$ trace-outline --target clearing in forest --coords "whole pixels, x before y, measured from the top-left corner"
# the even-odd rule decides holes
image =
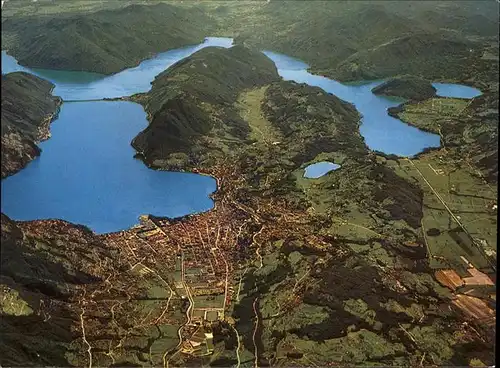
[[[251,129],[250,138],[267,144],[272,144],[280,140],[280,134],[265,117],[262,110],[261,105],[265,97],[268,86],[265,86],[245,91],[241,93],[237,101],[237,106],[240,110],[240,114],[243,119],[248,122]]]

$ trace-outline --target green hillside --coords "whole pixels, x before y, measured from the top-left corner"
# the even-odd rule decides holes
[[[430,79],[445,74],[452,79],[459,80],[464,77],[468,65],[479,58],[483,47],[483,38],[498,35],[498,20],[494,17],[498,12],[498,4],[489,1],[475,2],[449,2],[445,1],[417,2],[379,1],[375,2],[355,1],[317,1],[311,4],[304,1],[271,1],[249,11],[242,8],[225,6],[225,11],[218,17],[218,8],[210,9],[218,20],[223,34],[236,35],[236,41],[257,47],[284,53],[306,61],[313,71],[342,81],[393,76],[405,73],[420,75],[431,72]],[[464,60],[463,48],[474,49],[473,53]],[[408,61],[411,65],[404,70],[396,68],[404,66]],[[245,21],[232,15],[231,11]],[[479,42],[470,44],[471,39]]]
[[[60,16],[33,16],[11,17],[2,20],[3,48],[8,48],[10,53],[17,58],[20,64],[32,67],[85,71],[90,71],[107,74],[117,72],[123,69],[137,65],[140,61],[162,51],[202,42],[205,36],[210,34],[211,20],[200,11],[194,9],[186,10],[166,4],[158,4],[153,6],[133,5],[117,10],[103,10],[87,14],[72,14]]]
[[[400,35],[410,33],[421,29],[416,23],[389,13],[381,6],[373,5],[362,6],[343,2],[315,2],[313,7],[306,2],[270,2],[268,6],[263,7],[256,12],[253,27],[243,25],[238,35],[237,40],[256,47],[280,52],[297,57],[309,63],[314,69],[326,68],[334,65],[361,49],[374,46]]]
[[[462,48],[472,38],[480,42],[474,45],[474,50],[481,49],[482,37],[495,37],[498,32],[498,5],[495,1],[463,2],[435,1],[431,2],[365,1],[237,1],[160,1],[148,2],[137,0],[95,3],[76,1],[69,7],[61,1],[42,0],[36,3],[18,2],[6,5],[6,15],[2,17],[2,44],[24,65],[58,69],[82,70],[106,73],[111,73],[133,65],[157,52],[199,42],[206,36],[225,36],[235,38],[237,43],[284,53],[305,60],[314,71],[343,80],[374,76],[379,77],[394,76],[394,70],[408,60],[414,60],[409,72],[418,75],[431,71],[434,76],[444,65],[453,64],[447,73],[452,79],[459,80],[463,77],[464,67],[454,68],[463,60]],[[408,52],[397,40],[406,40],[418,49],[416,53]],[[444,51],[436,53],[431,61],[423,54],[433,55],[419,46],[437,50],[443,45]],[[388,61],[389,65],[380,71],[378,63]],[[450,36],[455,37],[456,43],[448,44]],[[387,53],[385,60],[379,52]],[[363,69],[359,71],[359,63],[363,64]]]
[[[435,34],[422,33],[401,37],[373,48],[355,53],[340,64],[332,72],[338,79],[351,81],[377,79],[404,74],[409,74],[433,80],[453,79],[466,74],[472,63],[471,53],[475,53],[477,59],[480,55],[480,51],[476,50],[475,44],[467,41]]]

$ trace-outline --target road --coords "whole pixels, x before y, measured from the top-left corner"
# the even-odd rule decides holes
[[[332,216],[332,219],[336,219],[340,221],[341,225],[348,225],[356,227],[364,230],[377,236],[382,238],[384,237],[383,235],[378,233],[373,230],[361,225],[355,223],[349,222],[343,218],[341,217],[336,216]]]
[[[258,368],[258,350],[256,340],[256,335],[258,327],[260,322],[259,317],[256,306],[256,302],[257,303],[259,298],[258,297],[254,299],[253,306],[253,310],[256,318],[254,331],[252,337],[253,342],[254,346],[254,357],[255,355],[254,366],[256,368]]]
[[[183,328],[191,323],[191,312],[194,307],[194,301],[192,298],[191,294],[187,285],[185,282],[184,273],[184,254],[185,253],[181,252],[181,282],[183,285],[187,295],[190,304],[186,312],[186,317],[187,319],[185,323],[179,327],[178,331],[177,331],[179,339],[179,343],[177,345],[174,349],[178,350],[167,360],[165,360],[166,356],[171,350],[164,352],[163,359],[164,367],[168,368],[170,360],[180,351],[179,349],[183,343],[182,332]],[[164,234],[163,230],[159,229],[163,232]]]
[[[229,275],[229,266],[224,254],[220,249],[218,245],[218,243],[220,236],[220,225],[218,221],[217,222],[218,228],[217,237],[214,244],[214,248],[216,249],[223,260],[225,265],[226,272],[225,281],[225,290],[223,306],[222,315],[222,319],[224,319],[225,314],[225,310],[227,302],[228,291]],[[207,236],[208,234],[208,228],[207,230]],[[227,237],[227,231],[226,233],[226,239]]]
[[[236,298],[237,303],[238,302],[240,301],[239,296],[241,291],[241,287],[243,278],[246,273],[248,269],[248,266],[244,271],[242,275],[241,274],[239,284],[238,286],[238,290]]]
[[[263,266],[263,259],[261,254],[260,253],[261,244],[256,241],[256,237],[261,234],[265,226],[266,225],[262,225],[261,229],[256,233],[253,235],[252,240],[252,244],[250,245],[257,245],[255,253],[259,261],[259,267],[257,268],[261,269]]]
[[[191,312],[194,308],[194,301],[191,294],[188,286],[185,280],[184,254],[185,253],[181,252],[181,281],[186,291],[187,296],[190,304],[186,312],[187,321],[185,325],[187,325],[191,323]]]
[[[236,367],[237,368],[239,368],[241,363],[240,353],[241,346],[240,337],[238,332],[236,328],[232,325],[231,326],[235,332],[238,344],[237,347],[236,353],[237,357],[237,361],[238,363]]]

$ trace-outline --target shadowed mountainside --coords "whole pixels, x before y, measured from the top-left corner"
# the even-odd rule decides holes
[[[79,318],[79,309],[73,299],[80,294],[78,287],[85,284],[94,283],[100,279],[94,274],[99,265],[107,265],[113,256],[111,251],[102,247],[94,238],[91,232],[81,227],[59,221],[62,227],[42,225],[38,227],[39,233],[30,233],[27,227],[12,221],[2,213],[1,218],[1,272],[0,281],[1,308],[0,361],[2,365],[13,366],[69,366],[65,356],[72,341],[78,337],[75,331]],[[51,232],[42,235],[47,229]]]
[[[1,174],[3,178],[16,172],[24,167],[33,159],[40,154],[40,150],[35,143],[50,137],[49,127],[50,123],[57,114],[61,100],[51,95],[54,84],[27,73],[19,72],[2,75],[2,96],[1,127],[2,157]]]

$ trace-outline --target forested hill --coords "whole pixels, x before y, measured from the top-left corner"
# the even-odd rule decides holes
[[[107,74],[114,73],[126,68],[135,66],[142,60],[162,51],[202,42],[206,35],[210,35],[212,20],[201,11],[194,9],[185,9],[166,4],[150,5],[131,5],[118,10],[103,10],[92,13],[75,14],[71,13],[60,16],[31,16],[11,17],[2,20],[2,46],[9,49],[10,53],[16,57],[20,64],[35,67],[95,72]]]

